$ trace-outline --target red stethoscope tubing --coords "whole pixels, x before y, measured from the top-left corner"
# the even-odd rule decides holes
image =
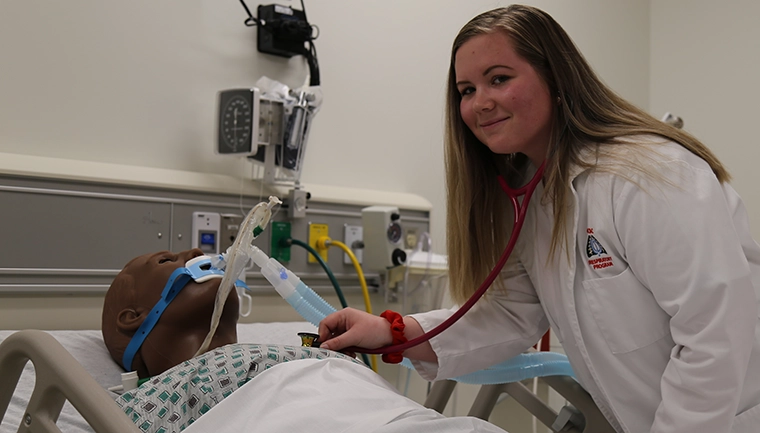
[[[401,352],[429,340],[444,331],[463,316],[484,294],[502,270],[513,250],[525,220],[525,217],[530,200],[536,188],[541,181],[545,165],[545,161],[538,169],[529,183],[516,189],[510,187],[501,175],[497,177],[502,189],[509,197],[514,210],[514,225],[507,245],[495,267],[489,274],[479,288],[453,315],[437,326],[426,333],[404,343],[373,349],[368,349],[353,347],[343,349],[342,351],[371,354],[384,354]],[[522,205],[518,202],[518,198],[524,194]]]

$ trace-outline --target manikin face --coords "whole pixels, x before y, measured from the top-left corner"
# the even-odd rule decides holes
[[[538,167],[546,157],[550,137],[551,125],[555,102],[547,85],[530,64],[515,52],[512,41],[504,32],[497,31],[472,37],[457,50],[455,60],[456,85],[461,97],[460,114],[464,122],[479,140],[493,152],[498,154],[523,153]]]
[[[211,279],[202,283],[190,281],[169,304],[135,356],[134,367],[142,377],[156,375],[186,360],[192,358],[208,333],[216,296],[221,279]],[[104,309],[104,333],[107,327],[105,321],[115,321],[118,332],[125,336],[125,340],[113,339],[126,347],[128,341],[156,304],[171,274],[192,258],[203,255],[199,248],[178,253],[166,251],[139,256],[128,263],[114,281],[109,291],[114,291],[114,296],[106,298]],[[211,349],[236,342],[236,328],[239,311],[239,301],[235,290],[230,290],[218,328],[211,342]]]

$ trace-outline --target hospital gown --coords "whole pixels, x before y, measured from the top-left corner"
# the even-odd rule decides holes
[[[148,433],[174,433],[182,431],[220,402],[260,373],[280,363],[303,359],[318,359],[337,358],[349,360],[363,366],[358,360],[339,353],[316,348],[291,346],[247,344],[231,344],[208,352],[178,365],[160,375],[152,378],[137,388],[121,395],[116,402],[137,426],[142,431]]]

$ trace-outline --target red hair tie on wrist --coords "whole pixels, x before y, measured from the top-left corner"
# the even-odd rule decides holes
[[[379,316],[386,319],[390,324],[392,336],[392,345],[398,345],[407,342],[404,332],[405,326],[402,316],[398,313],[391,310],[386,310]],[[386,363],[395,364],[400,363],[403,359],[403,351],[400,352],[390,353],[382,355],[382,360]]]

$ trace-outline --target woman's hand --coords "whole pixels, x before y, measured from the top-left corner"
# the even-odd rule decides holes
[[[351,308],[345,308],[328,316],[320,322],[318,330],[322,348],[337,351],[347,347],[359,347],[369,349],[374,349],[392,344],[392,334],[389,322],[384,318]],[[356,354],[346,353],[352,356]]]

